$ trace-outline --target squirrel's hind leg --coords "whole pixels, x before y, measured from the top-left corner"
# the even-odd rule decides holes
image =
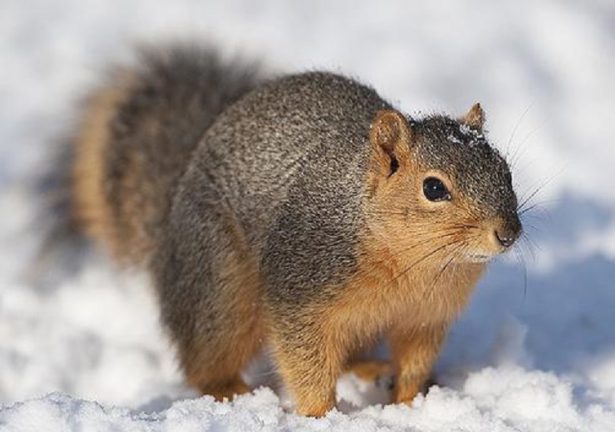
[[[241,378],[241,373],[262,346],[265,338],[261,278],[256,261],[245,241],[240,230],[230,217],[225,219],[216,215],[213,210],[203,206],[197,209],[190,209],[193,213],[208,214],[208,218],[201,218],[192,235],[180,229],[173,232],[177,235],[167,237],[169,246],[163,250],[173,252],[162,257],[153,268],[159,268],[160,275],[158,283],[164,319],[176,344],[179,359],[188,384],[205,394],[211,394],[219,400],[250,391]]]
[[[225,382],[207,382],[200,386],[196,386],[201,393],[213,396],[217,401],[222,402],[225,400],[231,400],[236,396],[250,392],[250,389],[239,374]]]
[[[240,310],[236,308],[232,322],[227,323],[228,327],[215,329],[213,333],[203,334],[201,338],[192,344],[190,349],[185,352],[180,351],[187,382],[202,393],[214,396],[217,400],[232,399],[234,395],[242,394],[251,391],[241,377],[241,373],[260,348],[263,340],[260,321],[253,315],[247,315],[239,316]]]
[[[197,355],[197,359],[190,361],[183,361],[186,378],[189,384],[203,394],[213,395],[216,400],[221,401],[225,399],[232,400],[234,396],[249,392],[250,388],[242,379],[241,372],[260,347],[260,335],[247,333],[241,335],[231,331],[225,331],[209,343],[204,341],[198,348],[193,349],[189,356]]]
[[[224,263],[217,268],[215,280],[217,287],[213,301],[217,312],[216,319],[201,323],[200,327],[204,329],[197,337],[189,356],[198,361],[184,362],[188,382],[205,394],[210,394],[218,400],[231,399],[236,395],[251,391],[241,377],[241,373],[263,344],[264,337],[262,312],[259,307],[260,301],[260,279],[247,256],[237,251],[230,252],[225,256]]]

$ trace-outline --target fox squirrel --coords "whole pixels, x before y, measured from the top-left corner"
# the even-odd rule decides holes
[[[155,284],[163,322],[177,348],[179,361],[189,384],[219,399],[250,391],[240,376],[244,366],[265,345],[271,347],[277,367],[301,415],[322,416],[335,405],[335,381],[356,353],[382,337],[389,342],[395,376],[394,401],[411,402],[427,378],[452,321],[460,313],[490,258],[508,249],[522,233],[509,168],[502,156],[489,144],[482,130],[485,116],[478,103],[459,119],[437,114],[416,120],[397,110],[371,88],[345,76],[326,72],[310,72],[273,78],[264,76],[249,65],[221,61],[214,51],[194,46],[146,51],[134,68],[116,69],[110,80],[92,92],[74,139],[72,175],[72,212],[85,232],[107,248],[119,262],[148,269]]]

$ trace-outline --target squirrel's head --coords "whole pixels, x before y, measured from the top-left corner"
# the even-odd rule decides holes
[[[408,119],[399,112],[392,110],[380,111],[371,124],[370,141],[372,154],[369,178],[368,211],[370,229],[396,253],[428,262],[483,262],[510,248],[521,233],[522,228],[517,212],[518,203],[512,184],[512,176],[507,162],[488,142],[483,131],[484,113],[479,104],[475,104],[466,115],[459,119],[442,116],[433,116],[417,121]]]

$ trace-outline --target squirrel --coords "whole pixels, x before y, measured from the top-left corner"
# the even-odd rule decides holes
[[[389,343],[394,376],[393,401],[410,403],[426,382],[450,326],[463,309],[490,259],[510,248],[522,232],[508,163],[486,138],[484,110],[477,103],[460,119],[440,114],[413,118],[394,107],[370,87],[340,74],[316,71],[268,77],[251,65],[222,60],[214,50],[193,45],[145,51],[137,65],[114,69],[110,79],[91,92],[72,141],[71,211],[82,230],[122,264],[144,268],[151,274],[159,303],[161,319],[176,348],[179,363],[189,385],[220,400],[251,391],[240,375],[250,359],[267,346],[300,415],[322,416],[336,405],[335,382],[359,352],[382,338]]]

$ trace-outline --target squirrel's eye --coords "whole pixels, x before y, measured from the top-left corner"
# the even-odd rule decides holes
[[[430,201],[435,201],[433,202],[448,200],[452,199],[450,193],[444,184],[441,180],[435,177],[429,177],[424,180],[423,185],[423,191],[426,198]]]

